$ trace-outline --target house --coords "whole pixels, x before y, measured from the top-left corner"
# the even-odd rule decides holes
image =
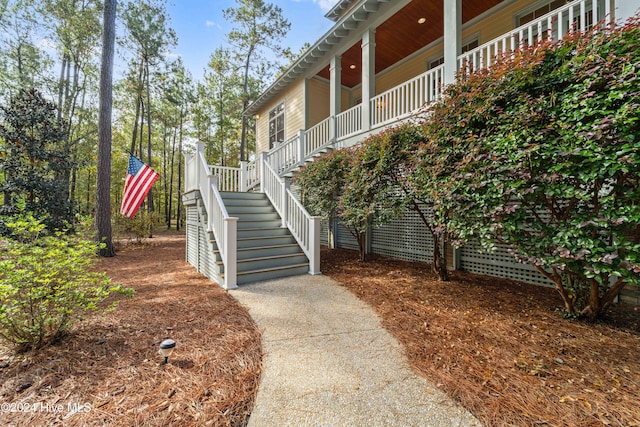
[[[187,260],[203,273],[227,289],[251,281],[302,273],[320,274],[319,247],[330,240],[321,221],[306,212],[291,189],[288,178],[302,165],[328,150],[357,144],[371,134],[410,118],[426,104],[438,98],[443,86],[453,82],[461,66],[474,68],[489,67],[496,56],[544,38],[561,39],[568,31],[582,31],[603,20],[624,20],[640,9],[640,0],[371,0],[341,0],[325,16],[335,22],[334,26],[248,107],[244,113],[256,117],[257,158],[236,168],[207,165],[200,146],[196,155],[186,157],[185,202],[187,210]],[[430,261],[430,237],[419,220],[407,213],[404,217],[370,233],[370,252],[415,261]],[[471,244],[458,251],[452,251],[453,267],[541,284],[549,283],[530,266],[516,263],[506,250],[482,255]],[[332,242],[338,246],[355,247],[355,241],[338,227]]]

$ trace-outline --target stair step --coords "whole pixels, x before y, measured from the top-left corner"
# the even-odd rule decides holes
[[[279,227],[282,223],[282,219],[254,220],[246,220],[240,219],[237,224],[238,232],[241,230],[261,228],[274,228]]]
[[[228,213],[233,217],[237,217],[241,221],[263,221],[272,220],[281,221],[279,215],[275,212],[270,212],[266,213],[233,213],[235,214]]]
[[[241,216],[247,214],[277,214],[276,210],[270,206],[232,206],[226,205],[227,211],[231,216]]]
[[[258,247],[238,248],[237,251],[237,257],[238,261],[245,260],[290,255],[298,255],[303,253],[297,244],[283,244],[285,245],[262,246]]]
[[[238,284],[245,284],[254,282],[267,280],[290,276],[307,274],[309,270],[308,264],[300,264],[284,267],[276,267],[244,272],[238,272],[237,279]]]
[[[285,235],[271,236],[260,236],[254,237],[238,238],[238,249],[245,248],[253,248],[258,247],[273,246],[293,244],[295,245],[296,243],[295,239],[289,234]]]
[[[293,265],[308,264],[308,260],[305,254],[301,252],[296,254],[287,254],[283,255],[267,256],[245,259],[238,259],[237,264],[237,272],[245,272],[253,270],[260,270],[269,268],[282,267]]]
[[[255,192],[220,192],[222,199],[225,200],[237,199],[244,200],[264,200],[266,194]]]
[[[281,224],[281,220],[277,227],[253,228],[246,228],[238,229],[237,234],[237,239],[246,239],[254,237],[258,238],[261,237],[275,237],[290,236],[289,230],[280,226]]]

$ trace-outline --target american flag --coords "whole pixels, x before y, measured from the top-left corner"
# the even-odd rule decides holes
[[[123,194],[121,209],[121,214],[130,218],[136,214],[146,195],[158,177],[159,174],[131,153],[130,155],[126,179]]]

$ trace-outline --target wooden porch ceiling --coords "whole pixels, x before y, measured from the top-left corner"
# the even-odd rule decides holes
[[[437,39],[443,35],[443,0],[414,0],[376,28],[376,43],[375,72],[378,73],[382,71]],[[342,54],[342,72],[341,77],[342,85],[352,88],[361,83],[361,43],[357,42]],[[503,1],[501,0],[464,0],[462,8],[462,21],[465,23]],[[317,74],[329,80],[329,67],[325,67]],[[426,21],[421,24],[417,21],[423,17]]]

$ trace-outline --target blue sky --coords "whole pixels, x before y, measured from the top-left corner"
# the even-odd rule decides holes
[[[171,25],[177,33],[179,43],[173,53],[181,56],[186,68],[190,70],[195,79],[200,80],[209,58],[216,48],[225,44],[226,35],[232,27],[224,19],[222,10],[236,5],[235,0],[175,0],[175,4],[167,6],[168,11],[171,16]],[[293,52],[298,52],[305,42],[312,44],[335,24],[324,16],[337,2],[337,0],[265,0],[280,7],[285,17],[291,24],[291,29],[283,43],[283,47],[290,47]]]

